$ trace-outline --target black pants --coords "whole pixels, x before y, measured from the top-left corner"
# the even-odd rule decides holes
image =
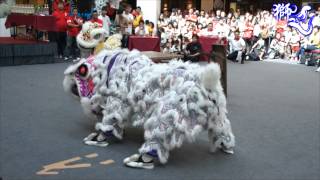
[[[64,55],[64,51],[66,46],[66,32],[56,32],[56,37],[55,39],[57,43],[58,49],[58,55],[61,56],[59,55],[63,56]]]
[[[195,62],[199,62],[200,60],[200,55],[198,56],[196,56],[184,55],[184,59],[183,57],[184,62],[188,61]]]
[[[238,54],[239,51],[235,51],[231,53],[227,56],[227,59],[231,60],[236,62],[236,61]],[[241,63],[243,63],[245,58],[245,52],[242,52],[241,61]]]
[[[70,57],[71,55],[74,58],[78,56],[78,51],[77,53],[78,49],[75,35],[74,37],[72,36],[67,36],[67,44],[66,55]]]
[[[122,42],[122,48],[128,48],[129,39],[129,35],[123,35],[121,42]]]

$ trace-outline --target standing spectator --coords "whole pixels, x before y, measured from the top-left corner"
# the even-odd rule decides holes
[[[139,26],[141,20],[142,21],[143,21],[143,17],[141,9],[141,7],[137,7],[137,9],[133,12],[132,13],[134,17],[133,24],[133,28],[135,28]]]
[[[103,27],[103,21],[102,20],[98,18],[98,13],[95,9],[92,14],[92,19],[91,17],[90,22],[97,24],[99,27]]]
[[[59,3],[58,5],[58,9],[54,11],[52,15],[55,17],[56,35],[55,39],[56,39],[57,44],[58,48],[58,56],[59,58],[63,58],[66,44],[66,39],[67,21],[66,23],[67,18],[67,14],[65,11],[63,3]]]
[[[315,17],[313,21],[313,25],[316,26],[320,27],[320,5],[315,13]]]
[[[115,23],[119,29],[119,33],[121,33],[123,37],[122,40],[122,47],[124,48],[128,47],[128,43],[129,35],[133,34],[132,33],[132,23],[133,17],[131,14],[132,18],[130,22],[129,20],[130,18],[126,17],[129,15],[124,15],[127,13],[125,12],[121,10],[120,9],[117,13],[116,20],[115,18]],[[127,9],[126,7],[127,11],[129,11],[128,7]]]
[[[143,19],[143,15],[141,9],[141,7],[137,7],[136,10],[135,9],[133,13],[132,13],[134,17],[133,24],[133,28],[134,28],[138,27],[140,23]]]
[[[227,57],[228,59],[236,62],[237,61],[241,63],[242,64],[244,63],[245,55],[246,45],[244,40],[240,37],[240,33],[239,30],[236,30],[235,33],[235,37],[233,38],[229,38],[230,43],[231,47],[231,52]]]
[[[217,9],[216,12],[215,20],[218,21],[221,19],[221,10],[219,9]]]
[[[132,9],[131,5],[128,4],[128,6],[127,4],[123,13],[123,17],[127,20],[128,24],[127,28],[126,30],[129,35],[131,35],[133,30],[133,25],[134,17],[131,13]]]
[[[243,37],[246,43],[247,47],[247,52],[249,52],[249,49],[250,51],[252,45],[254,44],[252,44],[253,32],[254,28],[252,22],[252,16],[250,15],[248,15],[246,20],[245,22],[245,26],[244,30]]]
[[[169,23],[165,21],[164,17],[165,16],[161,13],[159,17],[157,25],[158,25],[158,29],[163,28],[165,28],[168,24]]]
[[[201,10],[200,15],[198,18],[198,23],[202,25],[202,26],[206,26],[207,24],[207,19],[205,15],[205,11],[203,10]]]
[[[60,10],[59,9],[58,5],[60,4],[58,3],[62,3],[65,11],[68,15],[70,12],[70,3],[66,0],[54,0],[52,5],[53,7],[53,12],[56,11]]]
[[[71,16],[68,16],[67,21],[67,53],[66,53],[69,57],[70,58],[75,58],[77,57],[77,53],[76,50],[78,49],[77,46],[76,37],[80,31],[82,26],[83,22],[82,18],[78,16],[78,11],[75,7],[75,9],[73,9],[73,12]],[[65,56],[65,60],[68,60],[67,56],[66,58]]]
[[[102,20],[103,24],[103,30],[104,28],[106,32],[106,36],[109,36],[110,34],[110,30],[111,22],[109,16],[107,14],[107,8],[108,7],[104,6],[101,11],[101,15],[98,18]]]
[[[194,23],[198,21],[198,18],[195,14],[193,9],[189,9],[189,13],[190,14],[186,15],[186,19],[189,21],[194,22]]]
[[[128,23],[126,18],[124,18],[123,13],[123,11],[119,10],[117,13],[117,15],[115,19],[115,23],[118,29],[118,31],[117,32],[123,35],[125,35],[127,33],[126,30],[128,26]]]
[[[217,35],[221,38],[229,36],[228,35],[230,30],[228,26],[228,25],[225,24],[223,19],[220,19],[218,24],[216,26],[213,34],[216,35]]]
[[[106,5],[107,16],[112,20],[115,20],[116,14],[116,9],[111,6],[109,2],[107,2]]]

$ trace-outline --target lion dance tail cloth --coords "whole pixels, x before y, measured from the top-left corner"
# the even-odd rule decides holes
[[[193,142],[198,134],[207,129],[212,152],[220,148],[227,152],[232,153],[235,142],[231,127],[230,122],[227,118],[226,99],[220,81],[220,69],[218,65],[214,63],[204,66],[174,60],[167,64],[155,64],[147,57],[141,54],[137,51],[130,52],[126,50],[109,51],[105,50],[94,57],[90,57],[75,64],[70,66],[65,72],[65,78],[64,85],[66,90],[80,96],[81,102],[86,113],[92,116],[98,117],[101,121],[96,124],[96,130],[112,134],[119,139],[123,139],[123,130],[126,124],[131,124],[135,126],[143,126],[145,141],[139,150],[140,154],[150,153],[158,157],[161,163],[167,163],[169,156],[169,151],[175,148],[180,148],[184,141]]]

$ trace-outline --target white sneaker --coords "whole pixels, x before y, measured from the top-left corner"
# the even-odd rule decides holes
[[[228,154],[234,154],[234,152],[232,148],[229,149],[225,148],[221,148],[222,151]]]
[[[68,57],[64,57],[65,62],[66,61],[70,59]]]
[[[147,162],[143,161],[144,158],[143,157],[144,155],[135,154],[129,157],[124,159],[124,161],[123,161],[126,166],[134,168],[148,169],[152,169],[154,168],[154,164],[152,158],[151,161]]]
[[[100,134],[96,133],[92,133],[90,134],[86,137],[83,140],[86,145],[95,146],[101,147],[105,147],[108,146],[109,142],[108,144],[106,137],[101,133]]]
[[[316,72],[320,72],[320,67],[316,69]]]
[[[135,154],[131,155],[131,156],[124,159],[123,162],[125,164],[126,164],[133,161],[137,161],[139,159],[140,155],[138,154]]]

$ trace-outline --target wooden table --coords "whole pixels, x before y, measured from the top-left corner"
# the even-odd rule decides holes
[[[183,58],[183,55],[172,53],[165,53],[154,51],[145,51],[140,53],[142,53],[142,54],[147,56],[148,57],[154,61],[152,62],[159,63],[167,63],[171,60],[174,59],[178,59]]]

